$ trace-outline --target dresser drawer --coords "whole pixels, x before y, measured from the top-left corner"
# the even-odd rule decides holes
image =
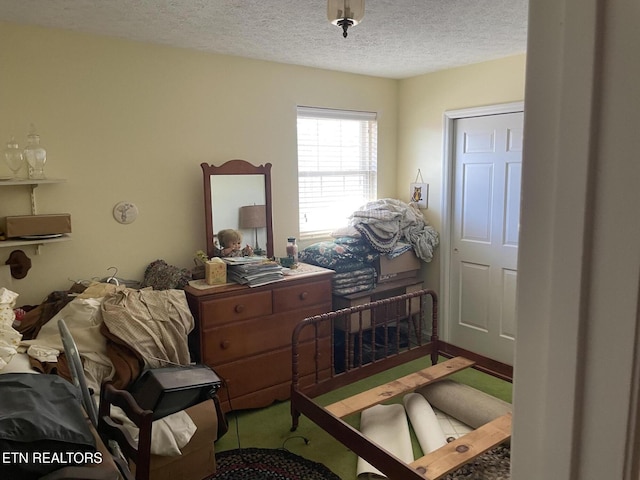
[[[291,348],[254,356],[227,364],[214,367],[216,372],[225,382],[229,390],[230,398],[234,398],[267,388],[274,385],[291,382],[292,369],[291,362]],[[314,343],[308,343],[300,345],[300,375],[311,375],[314,371],[313,361]],[[320,367],[322,371],[328,371],[331,364],[331,353],[320,354]],[[330,352],[330,338],[321,340],[320,352]],[[226,392],[223,396],[219,394],[221,399],[226,398]]]
[[[327,298],[331,298],[331,280],[321,281],[322,282],[305,283],[274,289],[273,294],[273,305],[274,313],[297,310],[326,302]]]
[[[242,295],[204,301],[202,305],[201,329],[205,330],[214,326],[262,316],[266,316],[272,314],[272,299],[271,292],[267,291],[262,292],[246,293]]]
[[[203,362],[209,365],[217,365],[264,352],[283,348],[290,347],[292,333],[296,325],[300,322],[301,316],[307,317],[320,313],[317,308],[312,308],[297,312],[292,312],[276,316],[256,318],[240,322],[229,323],[203,332]],[[326,322],[320,326],[321,330],[318,336],[329,337],[330,333],[330,325]],[[312,328],[306,328],[301,339],[308,339],[313,338]]]

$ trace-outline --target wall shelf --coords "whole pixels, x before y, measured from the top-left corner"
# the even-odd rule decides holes
[[[66,179],[47,178],[45,179],[16,179],[0,180],[0,187],[5,186],[25,185],[34,186],[34,187],[41,184],[49,184],[62,183],[66,182]]]
[[[37,207],[35,193],[35,188],[44,184],[52,184],[65,183],[67,179],[49,178],[44,179],[12,179],[0,180],[0,187],[9,186],[30,186],[31,208],[31,215],[37,215]],[[70,236],[66,234],[60,237],[45,239],[13,239],[0,241],[0,248],[4,248],[24,246],[36,246],[36,254],[39,254],[41,246],[47,244],[67,241],[72,240]]]
[[[71,240],[71,235],[64,234],[63,236],[55,238],[47,239],[37,239],[33,240],[25,239],[19,239],[21,238],[0,241],[0,248],[4,248],[22,246],[34,246],[38,247],[45,244],[63,242]]]

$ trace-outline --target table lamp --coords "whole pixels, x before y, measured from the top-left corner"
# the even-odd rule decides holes
[[[261,255],[263,250],[259,247],[258,240],[258,228],[262,228],[266,227],[266,205],[252,205],[250,206],[242,206],[239,210],[239,225],[241,229],[254,229],[255,233],[255,240],[254,253]]]

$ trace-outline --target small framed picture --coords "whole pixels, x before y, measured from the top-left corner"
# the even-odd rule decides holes
[[[428,191],[429,185],[425,183],[410,183],[410,201],[417,204],[419,208],[428,208]]]

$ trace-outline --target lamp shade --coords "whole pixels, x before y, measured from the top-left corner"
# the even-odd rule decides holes
[[[266,209],[265,205],[252,205],[250,206],[242,206],[239,210],[239,224],[240,228],[261,228],[266,227]]]
[[[352,26],[358,25],[364,16],[365,7],[364,0],[328,0],[327,7],[327,12],[328,20],[333,24],[337,26],[342,26],[341,22],[347,21],[351,27]]]

